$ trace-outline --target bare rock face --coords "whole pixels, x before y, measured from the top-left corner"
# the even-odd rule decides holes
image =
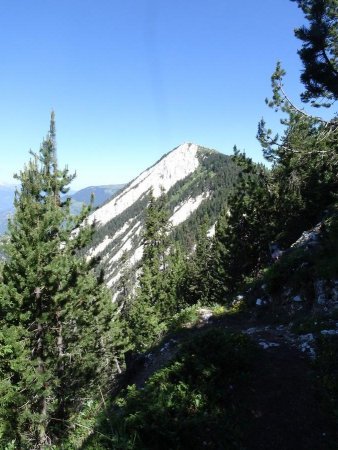
[[[324,224],[323,222],[319,222],[315,227],[310,230],[306,231],[303,232],[301,236],[296,242],[291,245],[291,248],[302,248],[306,247],[309,248],[314,247],[318,245],[320,240],[321,239],[324,228]]]
[[[314,281],[315,303],[315,307],[318,311],[323,310],[321,311],[329,312],[333,310],[338,308],[338,280],[330,280],[318,279]]]
[[[196,170],[199,165],[199,160],[197,155],[199,147],[194,144],[190,144],[186,143],[178,147],[162,159],[156,164],[142,173],[115,197],[109,202],[94,212],[89,217],[88,222],[91,223],[95,221],[100,227],[120,214],[138,200],[152,187],[154,195],[157,198],[161,193],[161,187],[166,192],[177,182],[183,179]]]

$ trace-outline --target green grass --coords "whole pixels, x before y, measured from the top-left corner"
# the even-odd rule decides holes
[[[200,316],[198,312],[200,305],[194,305],[186,308],[182,310],[178,313],[174,315],[169,323],[168,328],[171,331],[176,331],[188,326],[190,327],[197,323],[200,319]]]

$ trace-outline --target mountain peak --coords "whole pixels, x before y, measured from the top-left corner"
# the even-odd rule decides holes
[[[173,149],[170,153],[177,151],[187,152],[190,151],[195,152],[193,151],[197,150],[195,149],[200,147],[198,145],[191,142],[184,142],[177,147]]]
[[[155,197],[160,196],[162,188],[166,192],[177,182],[183,179],[196,170],[200,163],[198,156],[199,147],[195,144],[189,143],[184,143],[165,155],[152,166],[144,171],[127,186],[122,191],[122,192],[89,216],[89,223],[96,221],[100,227],[118,215],[152,189]]]
[[[142,235],[146,209],[149,199],[148,195],[151,188],[155,197],[159,197],[162,187],[167,194],[166,202],[168,209],[169,221],[172,226],[172,232],[177,234],[191,249],[196,239],[198,227],[208,214],[210,226],[214,224],[223,202],[225,202],[230,191],[229,187],[235,182],[238,173],[238,169],[229,157],[218,152],[186,141],[161,157],[161,159],[143,172],[108,202],[95,211],[89,218],[90,223],[95,221],[98,225],[92,244],[87,253],[87,258],[101,256],[100,268],[104,269],[106,284],[114,290],[114,300],[119,292],[117,285],[124,262],[122,256],[127,253],[127,265],[133,272],[142,257],[143,251]],[[213,234],[213,227],[208,231]],[[182,236],[189,235],[186,239]]]
[[[178,147],[182,147],[183,146],[187,148],[188,149],[192,146],[193,146],[197,145],[191,142],[185,142],[183,143]]]

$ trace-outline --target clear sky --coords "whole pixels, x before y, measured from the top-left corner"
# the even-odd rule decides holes
[[[301,67],[297,52],[301,44],[293,35],[294,28],[302,24],[304,19],[296,4],[286,0],[43,0],[0,0],[0,181],[10,182],[13,173],[19,171],[27,160],[29,149],[37,150],[48,129],[51,108],[55,109],[59,162],[78,172],[73,189],[91,185],[120,183],[129,181],[171,149],[184,142],[192,142],[230,154],[235,143],[256,161],[261,160],[261,151],[255,138],[258,120],[263,116],[275,127],[279,117],[266,107],[264,100],[270,93],[270,76],[278,59],[287,71],[286,90],[297,102],[302,88],[299,82]]]

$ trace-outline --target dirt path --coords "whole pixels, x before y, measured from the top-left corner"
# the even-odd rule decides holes
[[[289,347],[284,343],[277,347],[271,347],[263,351],[253,372],[254,382],[254,390],[248,400],[253,406],[253,414],[254,418],[249,427],[247,448],[267,450],[275,449],[282,450],[321,450],[336,449],[335,440],[337,436],[336,424],[332,421],[332,415],[328,414],[328,405],[325,404],[323,392],[318,384],[308,359],[298,351]]]
[[[325,392],[319,384],[312,364],[315,354],[313,336],[309,334],[300,336],[293,334],[287,326],[263,324],[246,317],[225,317],[211,320],[210,326],[224,327],[230,331],[240,331],[248,335],[264,350],[257,361],[256,369],[253,373],[255,388],[248,400],[253,406],[253,420],[250,425],[246,444],[248,450],[338,450],[338,425],[334,420]]]
[[[338,425],[333,420],[333,415],[329,412],[329,405],[325,394],[317,381],[312,364],[313,352],[311,341],[307,341],[291,333],[287,326],[275,326],[254,322],[248,317],[225,317],[209,318],[201,322],[198,326],[183,333],[174,335],[165,341],[146,358],[143,368],[135,374],[131,382],[141,387],[152,374],[173,359],[178,349],[177,343],[193,335],[211,327],[218,327],[231,331],[239,331],[245,333],[261,347],[252,375],[254,389],[248,395],[248,404],[252,406],[252,419],[249,424],[245,424],[245,449],[250,450],[338,450]]]

